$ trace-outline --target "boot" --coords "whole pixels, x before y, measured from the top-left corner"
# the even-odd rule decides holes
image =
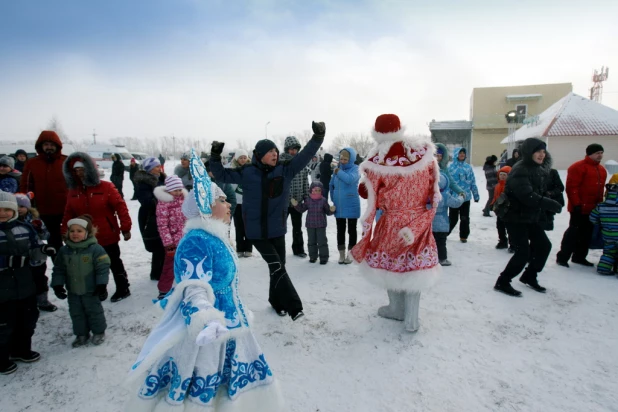
[[[502,282],[499,277],[494,287],[495,290],[514,297],[521,297],[522,293],[511,286],[510,282]]]
[[[94,334],[93,336],[92,343],[95,345],[99,345],[103,343],[105,339],[105,334],[103,333],[99,334]]]
[[[344,260],[344,264],[349,264],[353,263],[353,261],[350,255],[349,250],[347,254],[347,255]]]
[[[77,348],[86,345],[89,339],[89,335],[87,336],[77,336],[75,340],[73,341],[72,346],[73,348]]]
[[[340,264],[345,264],[346,257],[346,253],[345,249],[339,249],[339,252],[340,256],[338,262]]]
[[[378,309],[378,316],[386,318],[400,321],[404,321],[404,296],[405,292],[393,290],[387,290],[389,301],[389,306],[383,306]]]
[[[507,241],[504,241],[500,240],[498,244],[494,247],[497,249],[507,249],[508,247]]]
[[[525,270],[519,280],[524,284],[528,286],[532,289],[540,293],[545,293],[547,289],[538,284],[537,276],[535,272],[533,271]]]
[[[49,312],[53,312],[57,310],[57,307],[50,302],[49,303],[48,297],[48,293],[47,291],[37,295],[37,305],[39,310],[42,311]]]
[[[419,318],[419,308],[421,292],[419,291],[415,291],[411,292],[405,292],[405,309],[404,326],[405,330],[411,332],[415,332],[419,329],[420,325]]]
[[[116,292],[112,296],[110,300],[112,302],[117,302],[126,298],[131,295],[129,288],[130,285],[128,281],[128,277],[126,272],[118,274],[112,274],[116,285]]]

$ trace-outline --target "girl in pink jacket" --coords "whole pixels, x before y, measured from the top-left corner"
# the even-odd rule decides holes
[[[154,194],[158,201],[156,209],[156,215],[159,234],[166,251],[165,261],[158,285],[159,294],[158,299],[161,299],[171,290],[174,279],[174,256],[176,249],[183,235],[183,230],[186,219],[182,212],[181,207],[188,192],[184,188],[182,181],[178,176],[172,175],[165,178],[165,186],[155,187]]]

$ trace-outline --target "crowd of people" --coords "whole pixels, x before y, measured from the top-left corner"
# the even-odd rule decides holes
[[[224,143],[214,141],[206,164],[194,152],[183,154],[172,175],[162,172],[164,159],[150,157],[128,168],[136,199],[139,203],[138,224],[145,250],[152,254],[150,278],[158,282],[156,301],[167,313],[146,343],[131,373],[144,380],[137,403],[147,401],[154,409],[166,387],[148,388],[148,379],[171,368],[162,354],[193,350],[197,357],[178,365],[190,386],[195,362],[213,362],[214,350],[201,350],[205,345],[217,344],[216,362],[223,364],[239,353],[265,373],[252,388],[273,384],[272,374],[249,328],[249,321],[237,292],[238,259],[251,257],[255,247],[269,271],[269,302],[276,313],[296,321],[304,316],[302,301],[286,269],[286,231],[291,219],[293,256],[326,266],[329,261],[327,216],[335,215],[338,264],[359,263],[358,271],[388,294],[389,305],[378,308],[378,316],[401,321],[408,332],[419,329],[418,311],[421,293],[433,284],[442,266],[450,266],[445,240],[458,227],[459,242],[466,243],[471,235],[470,220],[471,201],[480,202],[476,178],[464,147],[453,148],[452,159],[446,146],[421,136],[407,137],[396,114],[378,116],[372,134],[377,143],[364,162],[353,147],[344,147],[337,153],[317,157],[326,132],[324,123],[312,123],[313,136],[303,148],[295,136],[286,137],[282,154],[272,140],[258,140],[252,153],[238,149],[229,164],[223,155]],[[106,300],[109,271],[116,286],[110,300],[116,302],[130,297],[129,275],[121,258],[120,241],[131,239],[132,223],[123,192],[125,166],[116,154],[109,183],[100,179],[95,162],[87,153],[62,154],[62,143],[54,131],[42,131],[36,143],[37,156],[26,161],[22,152],[0,158],[0,374],[10,374],[18,368],[15,361],[34,362],[41,357],[30,345],[40,311],[56,311],[48,296],[50,285],[57,299],[67,299],[75,337],[72,347],[105,342],[106,320],[101,302]],[[547,290],[537,282],[553,247],[545,232],[553,229],[554,215],[561,212],[567,196],[570,220],[555,261],[568,269],[570,263],[593,266],[586,258],[596,224],[605,246],[597,270],[602,275],[616,274],[618,174],[606,186],[607,173],[601,164],[604,148],[597,144],[588,145],[585,158],[568,168],[565,188],[542,139],[528,138],[508,158],[489,155],[483,167],[488,198],[481,212],[486,218],[495,215],[499,248],[513,253],[493,288],[510,296],[522,296],[510,283],[515,278],[539,293]],[[212,372],[221,374],[212,396],[219,385],[227,384],[229,399],[237,398],[229,370]],[[171,336],[181,330],[171,324],[184,317],[191,338]],[[275,388],[265,393],[277,406],[280,398]],[[48,255],[53,263],[51,283],[46,274]],[[361,197],[366,199],[367,208],[361,217]],[[301,218],[305,212],[306,244]],[[359,219],[362,230],[360,240],[357,231]],[[211,398],[200,401],[210,407]],[[234,221],[234,236],[228,223]],[[183,403],[182,397],[168,402]]]

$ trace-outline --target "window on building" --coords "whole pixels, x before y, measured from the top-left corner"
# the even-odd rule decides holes
[[[527,104],[517,104],[515,108],[517,115],[517,123],[522,123],[523,121],[527,116]]]

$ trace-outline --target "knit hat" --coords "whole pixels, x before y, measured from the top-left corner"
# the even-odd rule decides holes
[[[284,150],[286,153],[291,149],[301,150],[301,145],[298,139],[294,136],[287,136],[284,142]]]
[[[180,157],[181,160],[190,160],[190,154],[186,152],[184,153],[182,153]]]
[[[77,225],[83,227],[88,233],[90,236],[93,232],[92,218],[90,215],[86,214],[80,216],[76,218],[70,219],[67,223],[67,227],[69,228],[73,225]]]
[[[436,153],[440,155],[444,156],[445,152],[442,146],[437,146],[437,148]]]
[[[132,164],[136,164],[136,159],[135,158],[131,158],[130,163]]]
[[[15,152],[15,156],[22,155],[23,155],[27,156],[27,152],[23,149],[19,149]]]
[[[21,193],[16,193],[15,195],[18,206],[19,207],[25,207],[28,209],[32,208],[31,207],[31,202],[30,198],[27,194]]]
[[[273,149],[273,148],[277,150],[277,154],[279,151],[276,146],[276,144],[272,141],[268,139],[263,139],[257,142],[254,150],[254,154],[259,162],[269,151]]]
[[[171,175],[165,178],[165,191],[167,192],[171,192],[175,190],[182,189],[184,188],[181,178],[175,175]]]
[[[15,212],[13,217],[9,221],[15,220],[18,215],[18,206],[16,198],[13,194],[6,192],[0,191],[0,208],[4,208],[13,210]]]
[[[242,156],[246,156],[249,157],[249,155],[247,151],[243,149],[240,149],[236,150],[234,157],[237,159]]]
[[[81,161],[76,161],[73,165],[73,169],[78,168],[85,168],[85,164]]]
[[[14,167],[14,160],[12,157],[6,156],[4,156],[0,158],[0,165],[5,165],[11,168],[12,170]]]
[[[590,144],[586,149],[586,155],[589,156],[599,151],[604,152],[604,148],[600,144],[594,143],[592,144]],[[1,158],[0,160],[1,162]]]
[[[545,142],[541,142],[536,146],[532,152],[533,153],[534,153],[540,150],[546,150],[546,146],[547,147]]]
[[[142,165],[143,169],[147,172],[149,172],[153,169],[158,166],[161,166],[161,162],[157,158],[153,157],[149,157],[145,159],[144,159],[142,163]]]

